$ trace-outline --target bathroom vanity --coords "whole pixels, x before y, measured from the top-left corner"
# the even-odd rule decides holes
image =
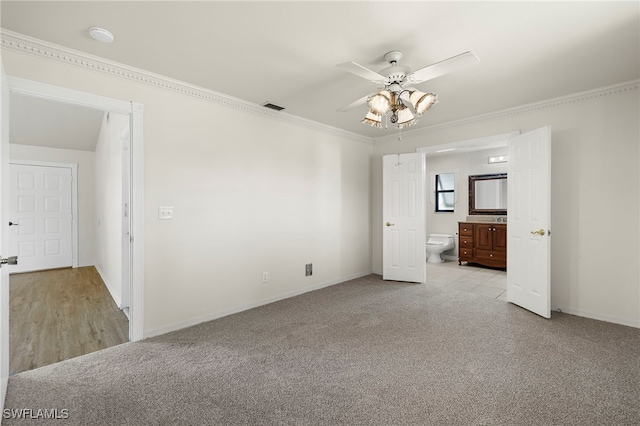
[[[459,222],[459,228],[458,235],[459,241],[458,245],[459,253],[458,260],[460,266],[462,261],[479,264],[486,266],[500,268],[506,268],[507,224],[503,223],[463,222]]]

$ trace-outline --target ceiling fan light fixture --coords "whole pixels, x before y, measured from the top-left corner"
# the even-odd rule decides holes
[[[368,101],[368,106],[371,113],[378,115],[384,114],[390,110],[391,106],[391,94],[388,90],[384,90],[371,96]]]
[[[437,95],[433,93],[425,93],[417,90],[410,92],[409,100],[415,111],[417,116],[420,116],[428,112],[430,108],[434,105],[437,99]]]
[[[361,121],[376,127],[381,127],[382,116],[386,117],[385,126],[390,122],[398,128],[406,127],[417,123],[419,117],[428,112],[437,101],[437,95],[433,93],[426,93],[407,86],[424,82],[452,72],[461,67],[477,62],[478,58],[473,52],[469,51],[460,54],[413,71],[408,67],[397,64],[403,55],[400,51],[392,51],[385,54],[384,58],[390,65],[379,72],[375,72],[355,62],[350,62],[338,64],[339,68],[382,86],[379,86],[381,91],[363,97],[337,111],[347,111],[366,102],[368,107],[368,115]]]
[[[371,127],[382,128],[382,118],[381,114],[376,114],[370,111],[369,111],[362,121],[360,121],[364,124],[367,124],[371,126]]]

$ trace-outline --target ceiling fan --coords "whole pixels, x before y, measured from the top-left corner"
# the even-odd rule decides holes
[[[468,51],[412,72],[409,67],[397,64],[403,55],[400,51],[390,51],[383,56],[390,65],[379,72],[374,71],[354,62],[348,62],[336,65],[341,69],[378,84],[379,90],[369,94],[339,109],[338,111],[347,111],[366,103],[369,110],[362,122],[382,129],[382,117],[387,116],[389,121],[397,127],[402,128],[415,124],[416,118],[426,113],[437,101],[437,95],[433,93],[424,93],[410,86],[438,77],[479,61],[478,57],[473,52]],[[405,103],[411,105],[413,112]]]

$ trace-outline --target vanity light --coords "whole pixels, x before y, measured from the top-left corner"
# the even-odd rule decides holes
[[[508,162],[508,155],[503,155],[505,156],[496,156],[488,157],[488,163],[490,164],[499,163]]]

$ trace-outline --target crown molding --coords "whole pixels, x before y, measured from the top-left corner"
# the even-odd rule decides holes
[[[396,141],[398,136],[394,133],[384,136],[372,138],[282,112],[273,111],[256,104],[184,82],[74,50],[5,29],[0,29],[0,44],[2,48],[45,58],[97,72],[137,82],[215,103],[226,107],[240,110],[292,125],[333,135],[369,145],[387,142]],[[490,121],[594,100],[600,98],[638,91],[640,87],[640,80],[627,82],[519,106],[444,123],[402,132],[402,137],[406,139],[417,138],[429,133],[468,126]]]
[[[357,142],[372,145],[374,139],[286,113],[273,111],[253,103],[204,88],[167,77],[71,49],[1,28],[0,33],[0,44],[1,48],[52,60],[96,72],[130,80],[158,88],[168,90],[214,103],[220,105],[265,117],[299,127],[330,134]]]
[[[489,121],[497,120],[538,111],[556,108],[574,104],[588,102],[600,98],[633,92],[638,92],[640,89],[640,80],[626,82],[586,91],[510,108],[431,126],[423,128],[402,132],[402,139],[421,137],[426,134],[430,133],[473,125]],[[374,138],[374,143],[381,143],[397,141],[397,134],[394,134],[381,137]]]

